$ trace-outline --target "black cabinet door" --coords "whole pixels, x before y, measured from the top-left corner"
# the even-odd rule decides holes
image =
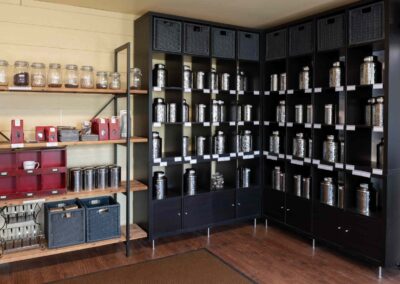
[[[238,218],[249,217],[256,217],[260,215],[261,211],[261,193],[259,189],[239,189],[241,190],[237,190],[237,203],[236,201],[237,209],[237,216]]]
[[[193,228],[203,226],[212,223],[212,201],[211,203],[212,194],[210,193],[198,194],[200,195],[188,196],[184,197],[183,218],[183,228],[187,229],[188,228]]]
[[[153,226],[154,234],[157,235],[165,233],[177,231],[181,229],[181,198],[174,198],[172,199],[168,199],[157,201],[153,203]]]
[[[331,242],[338,245],[342,245],[341,236],[342,238],[342,231],[344,231],[343,216],[342,217],[343,211],[335,207],[329,206],[324,204],[316,203],[314,207],[314,232],[317,238]]]
[[[212,215],[213,223],[217,223],[229,220],[231,220],[235,218],[235,190],[227,190],[225,191],[215,192],[213,193],[212,204]]]
[[[282,222],[286,221],[285,220],[285,193],[280,191],[272,190],[266,190],[264,197],[264,206],[266,214],[266,215],[274,218]]]
[[[286,223],[299,229],[306,232],[311,232],[311,204],[310,200],[300,198],[290,194],[286,194]]]
[[[382,262],[384,259],[384,226],[382,220],[378,218],[359,215],[350,212],[346,213],[344,230],[342,239],[344,244],[348,249],[360,254]]]

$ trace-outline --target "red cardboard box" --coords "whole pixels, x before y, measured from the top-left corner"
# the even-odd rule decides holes
[[[45,138],[47,142],[56,142],[58,141],[57,134],[57,128],[53,126],[46,126],[45,129]]]
[[[108,123],[108,119],[102,118],[97,118],[93,120],[92,121],[92,132],[93,134],[97,134],[99,137],[99,141],[109,140],[109,134]]]
[[[108,121],[109,121],[109,139],[112,140],[117,140],[121,139],[120,131],[120,127],[119,118],[114,116],[115,117],[111,117]]]
[[[35,129],[35,138],[36,142],[42,142],[46,141],[45,132],[45,127],[43,126],[36,126]]]
[[[11,123],[11,144],[19,144],[24,143],[24,135],[23,124],[23,120],[19,119],[13,119]]]

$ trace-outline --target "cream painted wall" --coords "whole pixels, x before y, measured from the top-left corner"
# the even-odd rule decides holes
[[[113,52],[116,47],[133,40],[133,21],[136,17],[132,15],[110,12],[39,2],[31,0],[0,0],[0,58],[6,60],[12,65],[15,60],[25,60],[31,62],[43,62],[47,64],[53,62],[62,64],[93,65],[96,70],[113,71]],[[12,118],[20,118],[24,120],[26,137],[33,140],[35,125],[68,125],[79,126],[81,121],[90,119],[112,96],[106,95],[14,93],[13,94],[0,93],[0,130],[8,134],[10,129],[10,122]],[[80,166],[113,163],[113,146],[82,146],[84,147],[68,148],[68,166]],[[124,148],[120,147],[119,161],[124,161]],[[108,116],[112,115],[111,108],[105,111],[103,115]]]

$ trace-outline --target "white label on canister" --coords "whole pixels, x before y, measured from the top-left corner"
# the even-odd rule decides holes
[[[184,125],[186,127],[191,127],[192,125],[192,123],[190,122],[185,122]]]
[[[156,91],[160,91],[163,89],[160,87],[154,87],[153,90]]]
[[[342,169],[344,168],[344,165],[341,163],[335,163],[335,168]]]
[[[342,86],[338,87],[335,87],[335,91],[337,92],[341,92],[344,91],[344,87]]]
[[[57,147],[58,146],[58,142],[47,142],[46,145],[46,147]]]
[[[208,127],[210,126],[210,122],[205,122],[204,121],[203,126]]]
[[[279,157],[275,156],[267,155],[267,159],[274,160],[276,161],[278,158]]]
[[[373,89],[383,89],[383,83],[379,83],[377,84],[373,84]]]
[[[284,159],[284,154],[279,154],[279,158]]]
[[[260,91],[254,91],[254,95],[260,95]]]
[[[239,126],[243,126],[244,125],[244,121],[239,121],[238,124]]]
[[[206,93],[210,93],[210,89],[203,89],[203,92]]]
[[[209,155],[204,155],[204,159],[208,160],[209,159],[212,157]]]
[[[256,150],[258,151],[254,151],[254,155],[260,155],[260,151]]]
[[[243,156],[244,154],[244,152],[238,152],[238,156]]]
[[[22,143],[14,143],[16,144],[11,144],[11,148],[13,149],[20,148],[24,148],[24,144]]]
[[[219,94],[219,91],[217,90],[212,90],[212,93],[215,94]]]
[[[244,91],[240,91],[239,90],[238,95],[244,95]]]
[[[294,90],[287,90],[287,94],[294,94]]]
[[[383,127],[375,126],[373,128],[373,132],[383,132],[384,131]]]
[[[355,166],[353,165],[347,164],[346,167],[347,170],[354,170]]]
[[[287,127],[293,127],[293,122],[288,122],[287,125]]]
[[[291,163],[297,165],[302,165],[300,166],[304,165],[304,162],[300,160],[293,159],[292,158]]]
[[[321,128],[321,124],[314,124],[314,128],[319,129]]]
[[[358,176],[369,178],[371,177],[371,173],[369,172],[357,170],[353,170],[352,173],[353,175]]]
[[[195,159],[191,160],[190,159],[190,164],[197,164],[197,160]]]
[[[253,121],[254,125],[259,125],[260,124],[259,121],[254,121],[254,123]]]
[[[245,155],[244,154],[243,159],[254,159],[254,155]]]
[[[264,125],[267,126],[271,123],[268,121],[264,121]]]
[[[219,160],[218,161],[220,162],[223,161],[221,162],[226,161],[230,161],[230,157],[222,157],[217,159]]]
[[[160,165],[162,167],[164,167],[168,165],[167,162],[161,162]]]
[[[356,90],[356,86],[354,85],[350,85],[348,86],[347,87],[347,91],[355,91]]]
[[[265,91],[264,94],[265,95],[267,96],[270,95],[270,91]]]
[[[312,93],[312,89],[307,89],[306,88],[305,93]]]
[[[230,153],[230,157],[236,157],[236,153]]]
[[[191,159],[191,157],[184,157],[185,162],[186,161],[190,161]]]
[[[230,121],[229,124],[231,126],[235,126],[236,122],[235,124],[235,121]]]
[[[320,169],[329,171],[333,171],[333,166],[321,164],[319,164],[318,167]]]
[[[383,175],[383,170],[382,169],[378,169],[374,168],[373,170],[372,168],[372,173],[376,175]]]
[[[154,161],[154,163],[161,163],[161,158],[155,158]]]
[[[182,157],[175,157],[174,160],[176,162],[181,162],[182,161]]]
[[[193,90],[190,88],[185,88],[184,91],[185,93],[189,93]]]
[[[347,125],[346,128],[346,130],[351,131],[355,131],[355,125]]]
[[[155,122],[154,124],[153,122],[153,127],[161,127],[161,123],[159,122]]]
[[[309,158],[304,158],[304,162],[307,163],[311,163],[311,159]]]
[[[279,124],[279,127],[284,127],[285,125],[285,123],[283,122],[279,122],[278,126]]]
[[[305,128],[311,128],[312,126],[312,124],[310,123],[305,123]]]
[[[234,95],[236,94],[236,91],[235,90],[231,90],[230,89],[229,94]]]
[[[216,159],[220,156],[218,154],[214,154],[212,155],[213,159]]]
[[[284,95],[285,93],[285,91],[279,91],[279,95]]]
[[[314,92],[317,93],[321,93],[322,92],[322,88],[318,87],[320,88],[315,88]]]
[[[344,125],[337,124],[335,127],[336,130],[343,130],[344,129]]]
[[[221,124],[218,122],[213,122],[213,126],[219,126]]]

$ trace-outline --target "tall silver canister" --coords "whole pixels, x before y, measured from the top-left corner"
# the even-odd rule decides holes
[[[299,196],[297,197],[301,197],[302,193],[302,176],[300,175],[294,175],[293,179],[294,183],[294,195]]]
[[[246,81],[245,73],[243,71],[239,71],[237,72],[236,89],[238,91],[244,91],[245,89],[245,84],[246,86],[245,79]]]
[[[381,138],[381,142],[377,144],[377,164],[378,168],[379,168],[383,169],[384,163],[384,138]]]
[[[308,199],[310,199],[311,189],[311,178],[309,177],[304,177],[302,180],[302,197]]]
[[[329,87],[331,87],[333,88],[342,86],[341,78],[342,76],[342,71],[341,62],[339,61],[335,62],[334,62],[332,67],[330,68],[329,73]]]
[[[229,109],[230,109],[229,114],[230,112],[230,121],[242,121],[242,107],[241,105],[237,105],[236,102],[231,102]]]
[[[216,154],[224,154],[225,152],[225,136],[223,132],[221,131],[219,131],[214,135],[213,140],[214,144],[213,142],[214,149],[213,153]]]
[[[297,133],[295,138],[293,140],[293,156],[296,157],[301,158],[305,158],[305,140],[303,136],[303,133]]]
[[[220,100],[219,101],[219,121],[222,122],[226,121],[226,109],[224,101]]]
[[[252,134],[250,130],[244,130],[241,135],[241,151],[244,152],[249,152],[253,151],[253,141]]]
[[[183,99],[182,104],[182,122],[188,122],[189,120],[189,106],[185,99]]]
[[[110,188],[116,189],[120,187],[121,185],[121,167],[117,165],[112,165],[108,167],[109,171],[109,184]]]
[[[303,114],[304,110],[303,109],[303,105],[299,104],[300,105],[295,105],[295,123],[299,123],[299,124],[303,123]]]
[[[345,192],[344,191],[344,185],[338,185],[338,208],[344,209],[344,198],[345,200],[344,196]]]
[[[162,139],[159,134],[159,132],[152,132],[152,152],[153,160],[159,158],[161,158],[162,152]]]
[[[109,172],[107,167],[105,166],[100,166],[95,168],[95,187],[98,189],[105,189],[108,187],[108,183],[109,179],[108,174]]]
[[[83,187],[85,191],[90,191],[94,189],[95,187],[95,172],[93,167],[87,167],[83,169],[83,181],[84,181],[83,185],[84,185]]]
[[[177,122],[177,104],[175,103],[171,103],[167,104],[167,121],[171,123],[173,123]]]
[[[195,111],[196,109],[196,122],[205,122],[206,118],[206,105],[204,104],[196,104]]]
[[[163,98],[155,98],[153,104],[153,122],[164,123],[166,122],[166,117],[167,112],[166,111],[166,105]]]
[[[184,185],[185,191],[187,195],[195,195],[197,191],[197,175],[196,170],[192,169],[186,169],[186,171],[184,175]]]
[[[356,199],[357,209],[361,214],[368,215],[370,210],[370,195],[369,186],[367,183],[363,183],[357,188]]]
[[[72,168],[69,170],[70,176],[70,189],[75,192],[79,192],[82,191],[83,187],[83,173],[81,168]]]
[[[280,148],[280,140],[279,133],[278,131],[274,131],[270,137],[269,142],[269,152],[276,154],[279,154]]]
[[[167,77],[167,71],[164,64],[155,64],[153,71],[153,75],[154,81],[153,80],[154,87],[157,87],[162,88],[166,87]]]
[[[199,90],[203,90],[205,87],[205,72],[201,71],[197,71],[194,76],[194,88]]]
[[[241,152],[241,135],[239,133],[235,132],[234,131],[231,141],[231,147],[232,151],[236,153]]]
[[[272,74],[270,77],[270,91],[274,92],[278,91],[278,74]]]
[[[209,82],[209,88],[212,90],[218,90],[218,76],[215,68],[211,68],[211,72],[209,74],[209,78],[208,76]]]
[[[239,182],[238,186],[241,188],[249,188],[250,186],[250,179],[251,169],[246,167],[241,167],[237,169],[239,170],[238,171],[237,176],[238,176]]]
[[[378,83],[379,74],[380,70],[378,70],[377,58],[374,56],[367,56],[369,57],[365,57],[363,62],[360,67],[360,84],[363,85],[371,85],[377,83]]]
[[[272,172],[272,188],[276,190],[282,190],[281,187],[281,170],[279,166],[276,166]]]
[[[345,145],[344,141],[340,141],[340,163],[345,163]]]
[[[307,105],[306,114],[306,123],[313,123],[313,105]]]
[[[217,100],[212,100],[211,109],[211,122],[216,123],[214,122],[219,122],[220,118],[220,110],[219,101]]]
[[[326,205],[334,206],[336,203],[336,187],[333,183],[333,182],[332,178],[328,177],[327,177],[321,182],[320,193],[321,203],[328,204]]]
[[[276,109],[276,121],[279,123],[284,123],[286,118],[286,108],[285,101],[280,101],[279,104]]]
[[[308,66],[304,66],[302,69],[302,70],[299,75],[299,89],[301,90],[305,90],[310,88],[310,69]]]
[[[205,155],[205,147],[206,137],[202,136],[197,136],[196,139],[196,154],[197,156],[201,156]]]
[[[191,67],[186,65],[184,66],[183,75],[183,88],[186,89],[192,89],[193,87],[193,74],[190,68]]]
[[[280,176],[280,185],[281,191],[284,191],[285,193],[286,189],[286,184],[285,177],[286,179],[285,173],[281,173]]]
[[[313,150],[313,141],[312,139],[308,139],[308,150],[307,155],[308,153],[308,158],[312,159],[310,158],[312,158]]]
[[[338,143],[334,141],[334,136],[329,134],[323,144],[323,160],[327,162],[333,163],[338,162]]]
[[[168,185],[167,177],[166,176],[164,172],[160,171],[156,172],[154,172],[153,179],[153,183],[154,195],[156,200],[161,200],[165,198],[166,196]]]
[[[368,126],[372,126],[373,116],[373,109],[375,102],[375,98],[372,98],[367,101],[367,105],[365,107],[365,124]]]
[[[223,73],[220,75],[221,89],[223,91],[229,91],[230,87],[230,74],[228,73]]]
[[[324,123],[327,125],[333,125],[335,123],[334,118],[334,108],[333,104],[326,104],[324,108]]]
[[[384,126],[384,98],[382,97],[378,97],[376,100],[375,104],[373,105],[372,114],[373,122],[373,126],[377,126],[382,127]]]
[[[182,156],[185,157],[189,155],[189,137],[187,136],[183,136],[182,139]]]
[[[247,104],[243,106],[243,113],[244,121],[248,122],[252,121],[252,110],[253,106],[249,104]]]
[[[286,91],[287,89],[287,75],[286,73],[282,73],[280,74],[280,78],[279,82],[280,86],[279,90],[282,91]]]

